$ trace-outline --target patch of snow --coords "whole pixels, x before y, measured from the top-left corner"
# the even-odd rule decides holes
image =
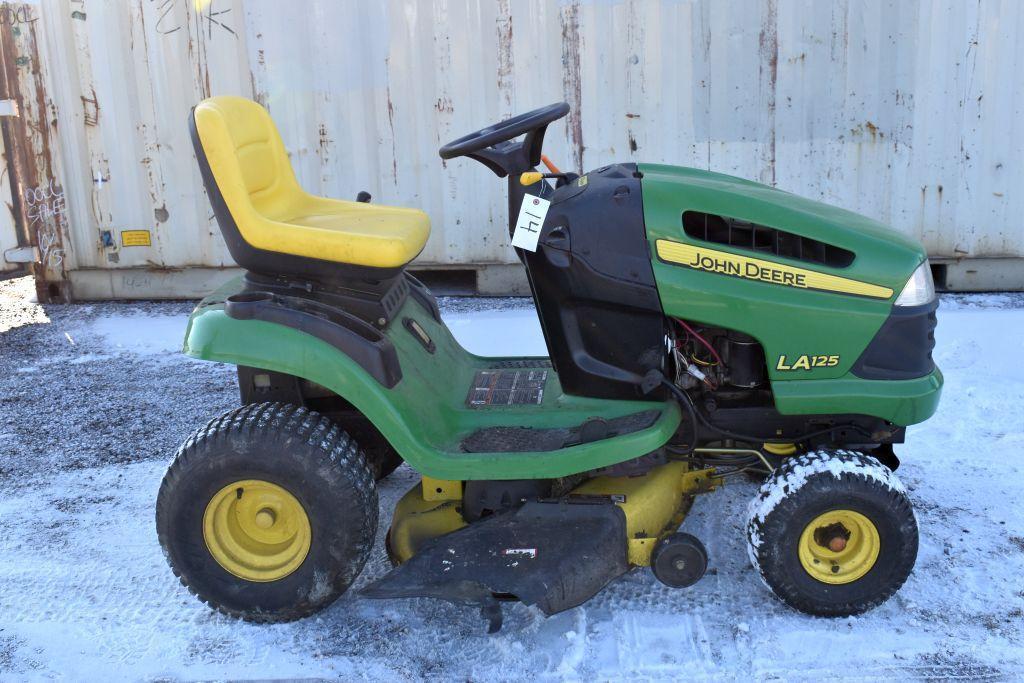
[[[305,597],[308,602],[313,603],[317,602],[325,598],[331,592],[331,584],[328,577],[325,573],[318,571],[314,571],[313,584]]]
[[[752,521],[763,522],[775,507],[787,497],[794,494],[807,483],[810,478],[819,474],[830,474],[837,480],[844,474],[857,475],[876,480],[881,484],[904,494],[906,489],[893,472],[880,464],[861,461],[856,453],[839,450],[829,452],[825,451],[809,453],[787,460],[777,473],[763,483],[757,495],[750,503],[748,518]],[[834,456],[848,455],[858,459],[850,459]]]
[[[149,356],[175,353],[181,350],[188,317],[177,315],[135,315],[128,313],[102,315],[77,328],[66,333],[73,344],[85,340],[105,346],[111,350]]]
[[[567,677],[575,675],[583,663],[587,653],[587,643],[585,638],[580,638],[579,633],[586,633],[586,611],[579,610],[573,616],[576,622],[576,628],[567,630],[563,635],[566,645],[561,659],[555,671],[562,677]]]
[[[456,339],[466,350],[477,355],[488,356],[547,356],[548,354],[538,316],[533,308],[502,311],[480,311],[456,313],[447,313],[442,310],[442,317]]]
[[[1004,310],[1013,309],[1024,309],[1024,292],[1007,292],[1002,293],[958,294],[945,294],[941,296],[939,311],[940,315],[947,311],[974,309],[1000,309]]]

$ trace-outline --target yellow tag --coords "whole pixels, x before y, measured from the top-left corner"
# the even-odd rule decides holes
[[[588,183],[588,176],[584,175],[579,178],[576,184],[580,187],[586,186]]]
[[[137,247],[142,246],[147,247],[151,246],[151,232],[148,230],[127,230],[121,231],[122,247]]]

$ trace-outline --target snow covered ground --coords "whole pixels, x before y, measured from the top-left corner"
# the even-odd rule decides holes
[[[797,614],[772,598],[749,567],[740,526],[754,485],[740,482],[699,500],[683,527],[706,542],[711,567],[703,581],[688,590],[668,590],[643,569],[622,577],[585,606],[549,619],[518,604],[506,609],[505,629],[489,637],[476,613],[431,600],[372,602],[347,595],[317,617],[287,625],[254,626],[212,613],[177,584],[158,549],[152,509],[161,476],[179,441],[210,416],[237,404],[232,369],[189,360],[176,353],[190,305],[173,303],[41,307],[25,302],[25,280],[0,283],[0,678],[137,679],[265,679],[286,678],[518,680],[779,679],[793,680],[972,679],[1019,680],[1024,670],[1024,295],[944,297],[935,355],[947,378],[939,415],[909,432],[899,473],[915,502],[922,533],[917,570],[893,600],[859,619],[823,620]],[[535,314],[523,301],[445,301],[445,317],[463,342],[479,353],[544,353]],[[382,540],[392,504],[416,479],[403,467],[381,485]],[[361,584],[386,572],[387,562],[379,541]]]

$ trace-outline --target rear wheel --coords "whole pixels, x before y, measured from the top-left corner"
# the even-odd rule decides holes
[[[861,613],[887,600],[902,586],[913,568],[918,548],[918,529],[910,501],[900,480],[886,467],[867,455],[848,451],[820,451],[789,458],[769,477],[750,506],[747,529],[748,549],[752,563],[770,589],[787,604],[805,613],[822,616],[844,616]]]
[[[157,536],[174,573],[192,593],[223,613],[249,620],[264,622],[288,621],[307,616],[329,605],[348,588],[361,571],[372,547],[377,524],[377,495],[372,471],[355,442],[327,418],[298,406],[280,403],[251,404],[218,417],[186,439],[164,478],[157,501]]]

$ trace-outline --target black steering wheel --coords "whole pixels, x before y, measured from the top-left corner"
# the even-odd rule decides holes
[[[540,163],[540,150],[546,128],[549,124],[565,116],[570,109],[566,102],[558,102],[511,118],[466,135],[448,143],[439,149],[439,156],[445,160],[463,156],[468,156],[484,163],[502,177],[510,173],[516,173],[528,170]],[[527,133],[527,138],[519,145],[495,147]],[[530,163],[527,168],[519,168],[525,163]]]

